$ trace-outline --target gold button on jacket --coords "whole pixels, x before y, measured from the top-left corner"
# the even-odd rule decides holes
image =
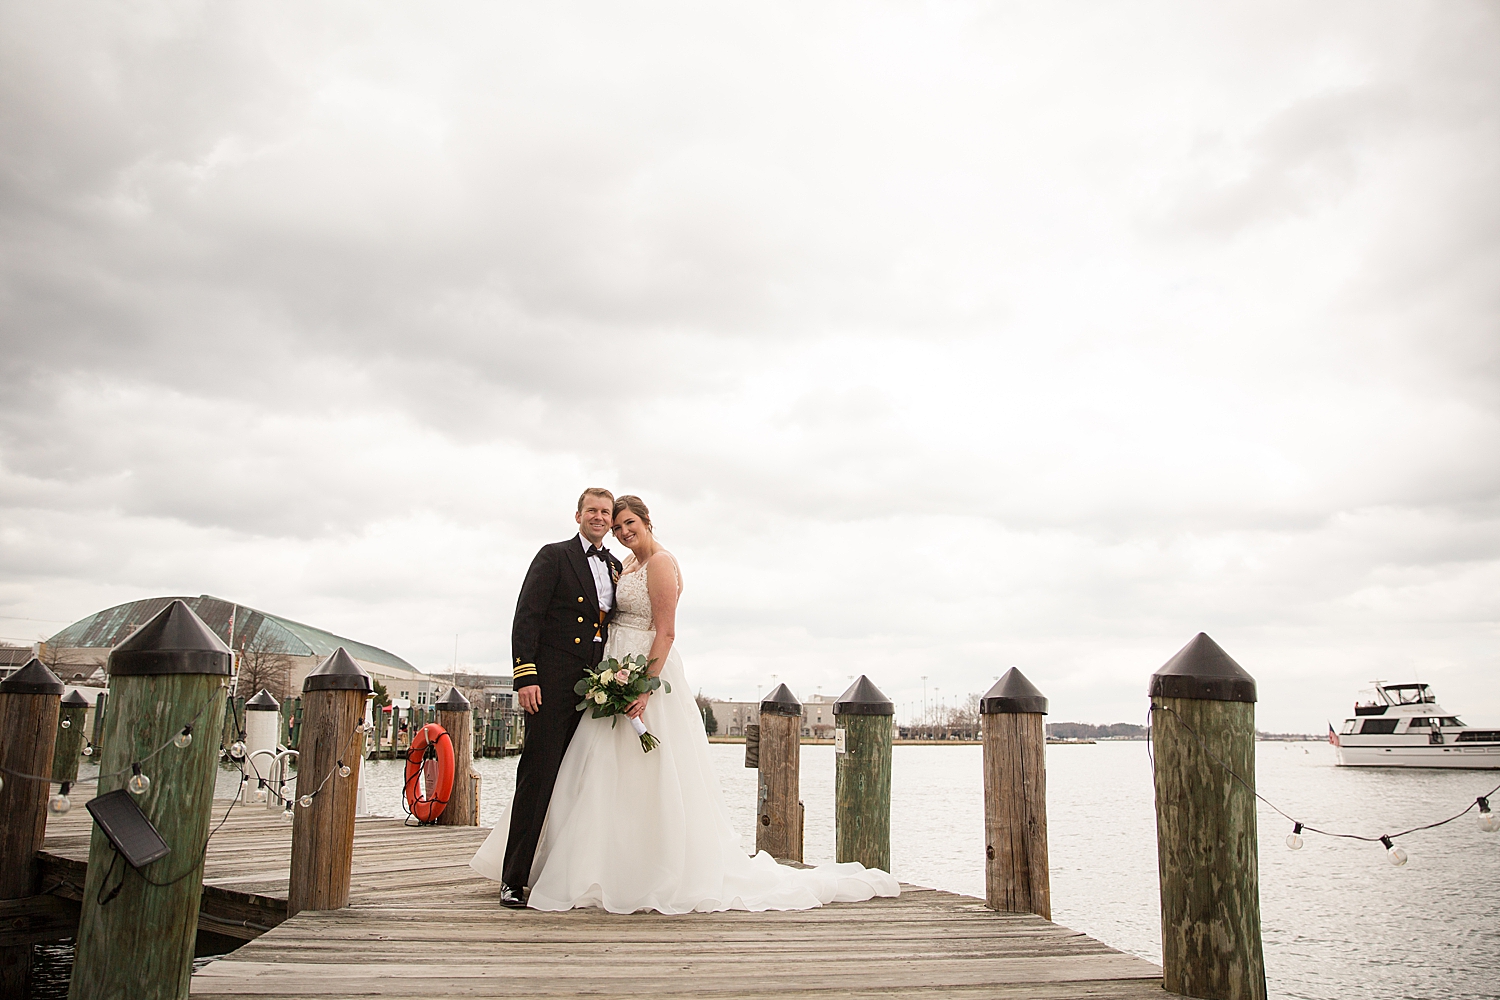
[[[581,638],[579,638],[575,637],[575,644],[581,643]]]
[[[579,603],[583,603],[584,599],[581,595],[577,599],[578,604]]]
[[[577,619],[578,622],[581,623],[584,621],[584,618],[580,616]]]

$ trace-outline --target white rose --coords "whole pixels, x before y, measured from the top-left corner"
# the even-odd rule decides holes
[[[611,671],[606,669],[599,674],[596,681],[600,684],[606,684],[614,679],[614,673]]]
[[[596,691],[593,697],[596,704],[602,705],[606,703],[608,699],[607,693],[603,691]]]

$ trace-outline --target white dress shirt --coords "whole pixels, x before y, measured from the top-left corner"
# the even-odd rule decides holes
[[[588,551],[592,544],[580,532],[578,536],[595,583],[599,610],[607,612],[611,609],[614,590],[609,565],[605,560],[587,556]]]

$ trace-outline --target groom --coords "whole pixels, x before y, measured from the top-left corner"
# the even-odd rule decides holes
[[[601,660],[609,623],[615,610],[615,591],[622,565],[602,544],[613,523],[613,495],[607,490],[589,487],[579,498],[575,519],[580,532],[569,539],[543,546],[532,562],[522,585],[513,622],[512,644],[514,687],[519,705],[528,714],[503,866],[501,905],[516,908],[525,906],[524,891],[560,764],[580,719],[573,685]]]

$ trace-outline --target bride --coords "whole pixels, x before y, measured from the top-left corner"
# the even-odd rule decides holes
[[[673,643],[681,577],[675,558],[655,540],[648,508],[637,496],[621,496],[614,504],[613,533],[632,552],[616,588],[617,612],[609,631],[604,657],[645,654],[665,683],[657,692],[641,696],[630,709],[661,742],[655,750],[645,753],[632,727],[621,720],[584,715],[562,761],[531,870],[530,907],[547,911],[596,906],[619,913],[652,910],[664,913],[727,910],[790,910],[899,894],[899,885],[890,874],[851,862],[801,870],[781,865],[764,852],[748,857],[734,829],[712,763],[702,719]],[[499,882],[509,822],[503,817],[470,864],[482,874]]]

